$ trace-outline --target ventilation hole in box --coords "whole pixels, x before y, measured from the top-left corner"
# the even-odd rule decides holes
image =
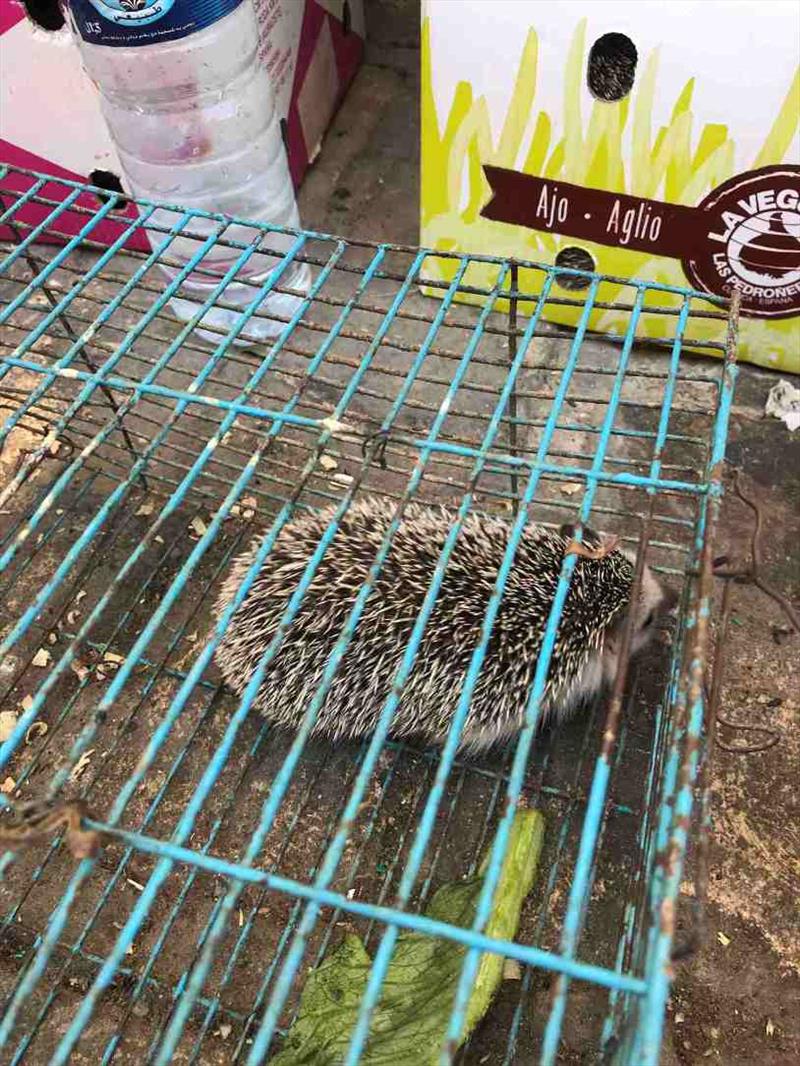
[[[352,21],[349,3],[345,0],[342,13],[342,29],[344,34],[346,35],[350,33],[352,26]]]
[[[629,94],[633,87],[638,57],[637,50],[630,38],[621,33],[607,33],[598,38],[590,50],[587,69],[587,83],[589,90],[596,99],[611,102],[620,100]]]
[[[53,32],[58,31],[64,27],[65,21],[59,0],[24,0],[24,5],[27,16],[35,25],[47,31]]]
[[[110,193],[125,194],[119,177],[111,171],[97,169],[90,172],[89,177],[89,183],[101,189],[105,189]],[[128,203],[128,199],[123,196],[118,198],[117,207],[119,209],[126,207]],[[97,198],[101,203],[105,203],[110,197],[105,196],[101,193],[96,193]]]
[[[559,251],[555,258],[555,266],[570,269],[590,271],[594,271],[596,265],[593,257],[586,249],[576,246],[567,246]],[[558,275],[555,280],[561,288],[572,291],[579,291],[590,287],[591,278],[567,275]]]

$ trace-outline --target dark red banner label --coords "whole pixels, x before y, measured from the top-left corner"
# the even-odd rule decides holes
[[[737,176],[714,189],[697,207],[691,207],[588,188],[487,165],[483,170],[494,194],[480,214],[490,219],[587,241],[678,259],[693,286],[713,295],[729,296],[734,287],[742,293],[742,310],[751,316],[773,318],[791,317],[800,313],[800,166],[771,166]]]

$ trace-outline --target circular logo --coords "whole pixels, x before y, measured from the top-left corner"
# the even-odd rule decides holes
[[[683,267],[692,284],[699,289],[716,295],[729,296],[735,288],[740,291],[742,310],[752,317],[775,318],[791,317],[800,313],[800,166],[770,166],[735,177],[717,187],[697,207],[697,225],[702,228],[692,239],[693,252],[683,261]]]
[[[174,0],[90,0],[93,6],[105,19],[118,24],[125,24],[146,25],[155,21],[166,15],[174,4]]]

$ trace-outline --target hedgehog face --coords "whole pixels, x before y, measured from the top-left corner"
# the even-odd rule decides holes
[[[630,650],[631,658],[648,645],[657,631],[659,623],[674,605],[671,595],[667,593],[653,574],[649,567],[645,566],[637,599],[632,609],[634,613]],[[607,633],[603,651],[603,677],[608,684],[613,683],[617,670],[623,629],[625,622],[625,614]],[[635,563],[635,557],[628,556]]]
[[[658,622],[672,606],[664,590],[649,568],[645,566],[638,599],[634,609],[634,624],[632,638],[631,654],[635,654],[649,643],[656,631]]]

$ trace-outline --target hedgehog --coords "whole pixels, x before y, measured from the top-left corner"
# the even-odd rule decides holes
[[[542,703],[541,723],[561,719],[597,696],[615,677],[622,631],[634,576],[633,556],[585,529],[582,545],[576,545],[571,527],[556,529],[533,523],[524,526],[461,733],[461,749],[482,749],[511,738],[521,728],[543,638],[565,554],[571,550],[578,555],[551,658]],[[338,741],[359,738],[374,731],[457,512],[445,507],[409,503],[313,726],[312,733]],[[392,736],[441,744],[448,734],[512,528],[505,518],[470,512],[464,520],[389,729]],[[320,684],[326,665],[395,513],[395,505],[376,496],[351,503],[315,572],[298,611],[266,670],[253,705],[274,723],[297,729]],[[235,610],[215,655],[227,684],[240,696],[278,629],[287,605],[335,512],[332,508],[300,514],[284,526],[240,606]],[[666,603],[665,591],[646,566],[632,620],[632,653],[645,646]],[[258,552],[261,537],[234,561],[215,606],[218,619],[229,605]]]

